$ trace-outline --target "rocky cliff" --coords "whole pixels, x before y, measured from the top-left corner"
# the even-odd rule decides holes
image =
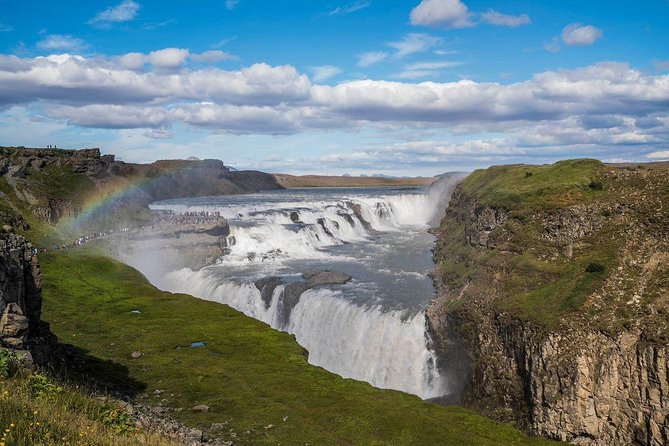
[[[513,421],[532,433],[584,445],[666,445],[669,437],[669,387],[667,350],[669,332],[669,176],[666,170],[610,168],[592,160],[562,162],[551,166],[506,166],[475,172],[456,189],[439,231],[435,275],[439,296],[427,313],[435,343],[455,391],[465,404],[478,408],[494,418]]]
[[[48,324],[40,320],[42,303],[41,290],[41,273],[39,263],[33,248],[23,237],[15,234],[1,233],[0,238],[0,346],[22,351],[38,364],[43,364],[48,360],[51,350],[55,343],[55,337],[51,334]]]
[[[205,266],[215,263],[216,260],[229,252],[230,230],[228,223],[224,218],[220,218],[215,221],[199,224],[174,225],[170,223],[153,228],[149,227],[119,235],[110,244],[110,250],[115,257],[128,264],[140,268],[150,277],[159,277],[168,272],[186,268],[197,270]]]
[[[19,147],[0,147],[0,216],[3,222],[18,227],[28,226],[20,215],[34,217],[39,221],[51,224],[75,220],[78,225],[104,228],[111,220],[118,225],[137,225],[138,221],[146,218],[146,205],[154,201],[173,198],[255,192],[282,188],[272,175],[253,171],[232,172],[221,160],[163,160],[148,164],[133,164],[115,160],[114,155],[101,155],[100,149],[67,150],[53,149],[34,149]]]

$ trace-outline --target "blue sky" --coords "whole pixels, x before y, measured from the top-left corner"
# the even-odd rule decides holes
[[[131,162],[190,156],[219,158],[236,167],[298,173],[425,175],[510,162],[548,162],[567,157],[594,157],[609,161],[648,161],[669,159],[669,0],[629,1],[541,1],[382,0],[322,1],[199,0],[195,3],[133,0],[94,2],[69,1],[45,2],[0,0],[0,145],[79,147],[98,146]]]

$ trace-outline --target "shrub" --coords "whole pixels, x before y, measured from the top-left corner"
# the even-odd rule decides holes
[[[600,263],[596,262],[591,262],[587,265],[586,270],[586,272],[591,273],[601,272],[605,271],[605,266]]]
[[[9,350],[5,349],[0,349],[0,378],[9,378],[15,374],[18,366],[19,360],[15,353]]]
[[[590,182],[589,187],[590,188],[594,190],[598,190],[599,191],[603,190],[603,183],[600,181],[596,181],[594,180]]]
[[[49,382],[48,378],[42,375],[36,374],[30,377],[30,386],[33,394],[38,397],[44,397],[51,398],[63,392],[63,388],[54,384]]]
[[[136,430],[136,427],[130,415],[124,410],[119,408],[118,408],[107,410],[107,412],[104,415],[102,421],[105,425],[109,426],[122,433],[132,432]]]
[[[533,176],[533,173],[528,171],[529,172],[525,172],[525,178],[528,178]]]

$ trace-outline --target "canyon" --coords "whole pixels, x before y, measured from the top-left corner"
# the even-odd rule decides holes
[[[669,439],[668,317],[669,237],[669,180],[664,165],[612,166],[593,160],[572,160],[544,166],[496,166],[472,173],[443,197],[419,198],[402,194],[368,197],[349,192],[334,200],[320,196],[307,207],[280,194],[287,179],[257,172],[233,172],[220,161],[160,161],[147,165],[127,164],[93,149],[78,151],[2,148],[0,213],[5,227],[1,237],[2,345],[29,353],[37,363],[44,362],[55,339],[40,317],[41,277],[35,249],[41,245],[24,239],[39,240],[46,226],[75,222],[67,230],[91,230],[102,225],[143,227],[119,236],[115,255],[142,270],[141,253],[152,252],[155,259],[179,259],[159,265],[171,273],[166,288],[230,305],[293,335],[308,348],[310,361],[343,370],[382,387],[398,388],[430,398],[448,393],[446,401],[458,403],[539,436],[585,446],[626,445],[660,446]],[[436,291],[426,312],[414,311],[408,315],[392,314],[392,308],[368,307],[359,318],[337,299],[358,285],[360,270],[335,262],[341,273],[328,273],[326,254],[345,255],[360,242],[369,249],[379,248],[386,234],[398,234],[387,243],[400,243],[408,224],[425,232],[431,225],[436,241],[431,279]],[[337,337],[319,338],[305,331],[310,317],[327,310],[349,318],[356,331],[368,327],[370,336],[392,326],[397,334],[421,338],[420,343],[408,347],[398,338],[391,341],[431,366],[415,372],[421,379],[406,384],[399,375],[370,375],[358,364],[339,361],[318,348]],[[205,223],[150,228],[152,211],[205,211],[229,209],[228,216]],[[264,262],[293,263],[294,270],[256,273],[235,284],[225,284],[215,275]],[[278,206],[263,204],[263,194],[230,205],[197,197],[259,192],[275,190]],[[90,207],[91,197],[105,196],[104,205]],[[379,358],[405,368],[400,356]],[[310,283],[319,274],[336,279]],[[298,262],[306,255],[320,267]],[[344,342],[348,334],[330,327]],[[319,320],[323,327],[336,318]],[[436,387],[424,386],[432,378]]]

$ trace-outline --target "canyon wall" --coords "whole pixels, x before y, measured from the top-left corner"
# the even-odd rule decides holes
[[[614,169],[585,164],[575,166],[584,172],[582,184],[550,176],[560,169],[552,166],[533,171],[515,167],[471,177],[456,189],[439,231],[435,275],[439,297],[428,310],[428,320],[442,364],[462,402],[500,420],[511,421],[534,434],[582,445],[666,445],[669,435],[669,387],[667,351],[669,326],[669,232],[667,216],[669,181],[665,172]]]
[[[233,171],[220,160],[162,160],[149,164],[134,164],[116,160],[114,155],[101,155],[99,149],[68,150],[15,147],[0,147],[0,177],[3,181],[0,196],[42,221],[53,224],[78,217],[87,205],[105,202],[105,206],[97,206],[85,216],[88,221],[104,221],[114,215],[129,221],[141,214],[151,202],[165,199],[255,192],[282,188],[272,175],[254,171]]]

